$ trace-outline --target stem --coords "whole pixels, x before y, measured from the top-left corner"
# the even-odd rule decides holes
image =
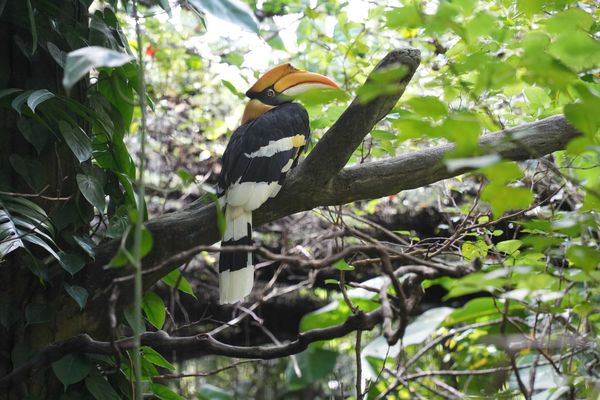
[[[144,71],[142,41],[142,34],[139,21],[137,6],[137,1],[133,0],[133,14],[135,23],[137,42],[138,63],[140,76],[138,93],[141,116],[141,124],[138,136],[140,147],[139,154],[137,213],[134,234],[134,244],[133,255],[135,263],[134,296],[134,308],[133,312],[134,322],[134,341],[133,356],[135,376],[135,389],[134,398],[137,400],[142,400],[143,396],[142,389],[141,363],[140,346],[140,337],[143,330],[142,311],[142,262],[141,249],[144,209],[145,188],[143,176],[145,156],[146,107],[145,78]]]

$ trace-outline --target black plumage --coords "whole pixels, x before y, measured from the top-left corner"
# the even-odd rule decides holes
[[[310,131],[308,114],[302,106],[296,103],[285,103],[263,114],[259,117],[237,128],[231,137],[222,159],[222,169],[218,184],[217,194],[221,197],[231,185],[237,182],[273,182],[280,181],[282,168],[292,159],[296,158],[307,146],[303,146],[299,151],[295,149],[279,152],[271,156],[257,157],[250,157],[246,155],[257,151],[262,147],[267,146],[269,142],[297,135],[304,135],[307,144],[310,138]]]

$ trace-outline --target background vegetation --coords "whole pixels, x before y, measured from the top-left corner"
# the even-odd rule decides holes
[[[0,399],[115,399],[146,395],[161,399],[300,398],[490,398],[569,399],[598,397],[600,367],[598,345],[600,164],[600,39],[597,1],[483,0],[369,2],[274,0],[246,3],[235,0],[140,1],[122,0],[0,1]],[[258,213],[257,286],[247,303],[226,307],[217,305],[217,223],[212,194],[226,141],[239,122],[246,88],[268,67],[283,61],[333,77],[346,93],[332,97],[306,96],[316,148],[279,198]],[[137,242],[144,272],[143,327],[135,323],[134,284]],[[131,338],[136,327],[143,332],[140,349]],[[139,390],[132,369],[140,354]],[[136,33],[136,12],[142,31]],[[504,135],[480,137],[501,130]]]

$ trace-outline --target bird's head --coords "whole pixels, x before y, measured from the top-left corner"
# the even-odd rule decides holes
[[[331,79],[323,75],[297,69],[290,64],[286,63],[277,66],[269,70],[261,77],[256,82],[245,94],[251,99],[247,105],[242,120],[242,124],[246,123],[256,118],[265,112],[281,104],[293,101],[297,96],[310,90],[327,89],[340,89],[340,87]]]

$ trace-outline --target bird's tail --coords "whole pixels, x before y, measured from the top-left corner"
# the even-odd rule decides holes
[[[240,301],[251,292],[254,280],[254,269],[252,256],[252,252],[240,251],[232,252],[221,252],[219,262],[219,298],[220,304],[234,303]],[[252,245],[252,213],[240,207],[234,207],[227,204],[225,212],[226,227],[221,244],[222,247],[229,246]]]

